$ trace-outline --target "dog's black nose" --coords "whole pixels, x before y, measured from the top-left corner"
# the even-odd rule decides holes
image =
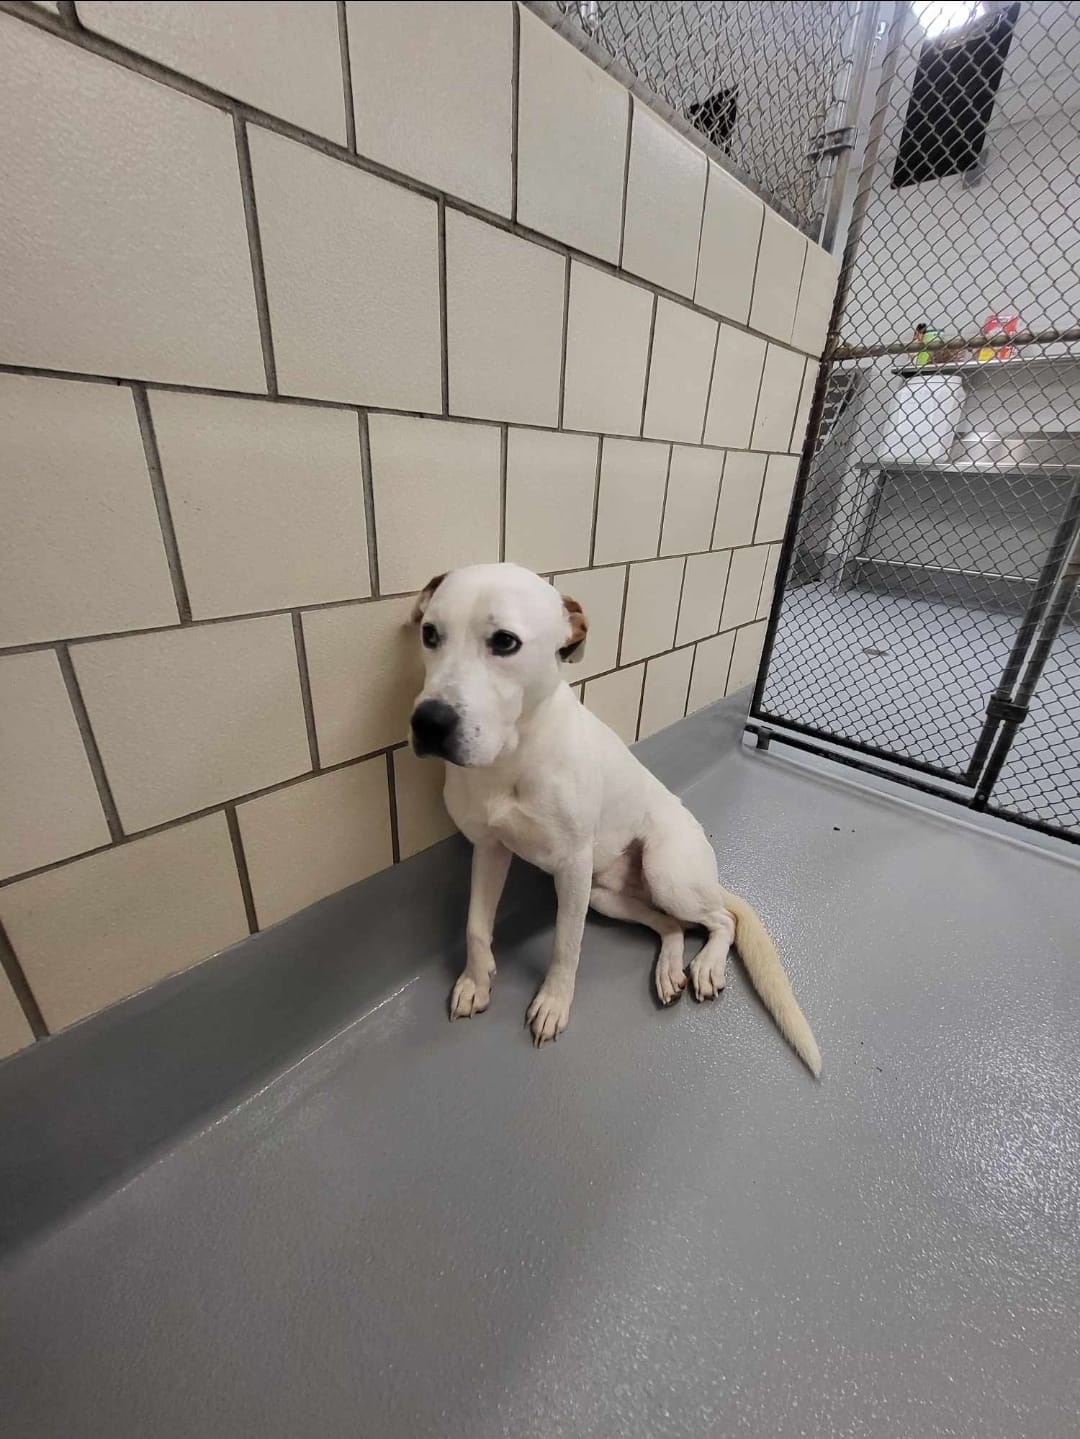
[[[411,722],[415,750],[418,755],[448,757],[448,748],[460,725],[459,715],[453,707],[441,700],[434,699],[421,702],[413,712]]]

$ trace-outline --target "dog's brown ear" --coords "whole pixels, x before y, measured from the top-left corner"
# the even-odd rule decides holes
[[[411,619],[414,624],[420,623],[435,591],[446,577],[445,573],[432,577],[418,595],[411,613]]]
[[[579,661],[584,657],[584,644],[588,628],[588,624],[580,603],[571,597],[563,595],[562,600],[568,627],[567,641],[559,648],[558,653],[561,660],[572,663]]]

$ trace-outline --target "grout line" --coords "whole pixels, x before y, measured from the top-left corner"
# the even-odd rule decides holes
[[[687,683],[686,696],[684,708],[684,718],[688,712],[690,697],[696,663],[698,649],[700,642],[694,642],[689,676]]]
[[[235,803],[226,804],[224,811],[244,904],[247,921],[250,934],[255,934],[260,930],[245,852],[243,846],[242,838]]]
[[[32,1032],[35,1041],[47,1037],[50,1032],[14,948],[1,920],[0,923],[0,970],[5,974]]]
[[[132,393],[161,534],[180,624],[185,625],[192,623],[191,609],[166,487],[151,413],[145,388],[137,384],[132,386]]]
[[[548,235],[442,191],[433,186],[364,155],[350,151],[348,147],[228,95],[163,64],[139,54],[80,25],[68,25],[50,12],[11,0],[0,0],[0,10],[64,41],[225,112],[247,124],[276,133],[310,149],[430,199],[557,252],[567,254],[637,286],[711,318],[728,322],[738,329],[795,349],[794,345],[756,331],[747,324],[701,306],[685,296],[621,271],[633,116],[633,92],[627,92],[629,115],[623,187],[623,211],[618,262],[611,262],[558,241]],[[782,216],[763,200],[763,212]]]
[[[766,349],[756,394],[750,428],[748,449],[753,449],[753,443],[764,385],[769,355],[769,346],[774,342],[766,341]]]
[[[635,722],[634,735],[635,743],[640,737],[641,716],[642,717],[646,685],[648,676],[648,659],[643,664],[643,669],[636,720]]]
[[[351,60],[349,47],[347,6],[344,0],[337,0],[339,45],[340,47],[346,131],[346,142],[348,150],[355,155],[357,149],[356,140],[355,111],[352,87]]]
[[[400,841],[397,805],[396,777],[393,750],[387,750],[386,755],[386,760],[388,795],[388,809],[390,826],[392,861],[395,865],[400,862]]]
[[[571,258],[567,255],[565,265],[565,281],[562,326],[562,342],[559,378],[557,428],[561,431],[564,426],[565,396],[565,383],[568,347],[568,331],[571,273]]]
[[[764,491],[768,478],[769,465],[767,459],[766,464],[763,470],[762,480],[757,499],[757,505],[755,511],[755,516],[751,542],[751,547],[758,543],[756,539],[756,532],[761,519],[760,512],[763,501]]]
[[[504,422],[500,426],[499,487],[500,502],[499,525],[499,561],[506,561],[507,478],[508,466],[508,439],[509,425]]]
[[[362,482],[369,575],[370,598],[380,598],[380,588],[372,464],[371,460],[369,416],[362,411],[358,417]]]
[[[675,629],[673,639],[673,647],[676,645],[686,580],[689,556],[683,557],[683,569],[677,606],[675,624]]]
[[[651,370],[659,298],[654,292],[647,351],[641,410],[641,419],[638,434],[638,438],[644,438],[644,430]]]
[[[714,343],[713,355],[709,375],[704,413],[699,444],[704,446],[712,394],[720,334],[722,326],[718,325]]]
[[[301,611],[294,611],[292,615],[292,624],[299,678],[312,772],[318,774],[321,770],[318,742],[311,689]]]
[[[621,658],[623,645],[628,592],[631,562],[626,562],[620,616],[618,637],[616,651],[616,661],[615,670],[621,669]],[[589,678],[596,678],[596,675]]]
[[[226,803],[237,805],[291,788],[320,776],[308,770],[302,773],[190,813],[176,816],[144,829],[122,834],[115,842],[103,844],[0,880],[0,891],[12,884],[46,873],[111,850],[129,845],[181,826],[223,813]],[[406,742],[402,741],[322,768],[319,775],[327,775],[359,765],[404,747]]]
[[[595,552],[600,491],[602,459],[603,455],[604,437],[600,435],[597,442],[597,452],[592,513],[588,568],[594,568]]]
[[[78,18],[75,5],[74,0],[58,0],[58,12],[62,20],[73,27],[81,27],[81,23]]]
[[[277,397],[278,387],[262,247],[249,145],[245,121],[238,115],[234,115],[233,121],[241,188],[250,256],[255,301],[257,312],[267,391],[270,396]]]
[[[441,416],[449,417],[449,368],[448,345],[448,288],[447,267],[446,200],[440,197],[437,208],[437,232],[441,374]]]
[[[517,223],[519,179],[518,175],[519,163],[519,115],[520,93],[520,15],[518,5],[511,5],[512,25],[511,113],[511,221]]]
[[[635,104],[632,94],[627,92],[628,113],[626,142],[623,173],[620,233],[616,271],[622,270],[625,242],[631,150]]]
[[[747,317],[747,326],[751,317],[760,261],[761,252],[764,236],[764,229],[765,219],[770,207],[762,200],[762,208],[755,251],[754,269],[749,290],[750,302]]]
[[[191,620],[190,625],[175,623],[110,632],[64,636],[54,639],[0,646],[0,656],[30,653],[53,649],[59,643],[75,648],[87,644],[153,634],[168,634],[183,628],[197,628],[214,625],[240,623],[252,619],[292,614],[297,608],[305,613],[359,606],[412,596],[416,590],[407,590],[363,596],[354,596],[340,600],[304,603],[268,610],[250,611],[234,615],[212,616]],[[552,574],[574,574],[618,568],[629,561],[619,560],[595,564],[591,563],[575,565],[568,569],[559,568]],[[717,550],[696,550],[685,552],[687,556],[727,550],[733,552],[773,545],[778,541],[752,541],[739,545],[723,545]],[[632,562],[646,562],[654,557],[645,554]],[[683,558],[683,553],[661,557],[670,559]]]
[[[69,651],[65,644],[56,646],[56,653],[65,685],[107,823],[111,839],[114,844],[124,838],[124,832],[101,755],[97,744]]]
[[[710,531],[710,551],[714,550],[720,502],[726,470],[727,453],[725,452],[721,463],[720,474],[718,479],[716,499],[714,505],[714,511]]]
[[[694,280],[691,291],[691,299],[695,300],[701,262],[701,249],[704,227],[704,222],[707,208],[708,192],[711,176],[712,166],[706,156],[706,172],[705,185],[703,189],[702,204],[699,226],[699,233],[695,259],[695,271]]]
[[[655,558],[660,558],[663,540],[663,536],[668,500],[673,459],[674,445],[669,443],[669,452],[665,475],[665,481],[657,544]]]

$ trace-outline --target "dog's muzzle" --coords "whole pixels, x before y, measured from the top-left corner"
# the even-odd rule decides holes
[[[441,700],[433,699],[424,701],[417,706],[411,717],[411,726],[414,752],[419,756],[433,756],[456,762],[457,741],[460,729],[460,716],[452,706]]]

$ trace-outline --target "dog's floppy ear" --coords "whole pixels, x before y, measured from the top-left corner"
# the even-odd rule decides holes
[[[446,577],[445,573],[432,577],[418,595],[411,613],[411,619],[414,624],[420,624],[430,601],[435,591]]]
[[[588,625],[580,603],[574,599],[564,595],[562,599],[568,628],[567,641],[559,648],[558,653],[561,660],[572,663],[580,661],[584,656],[584,646]]]

